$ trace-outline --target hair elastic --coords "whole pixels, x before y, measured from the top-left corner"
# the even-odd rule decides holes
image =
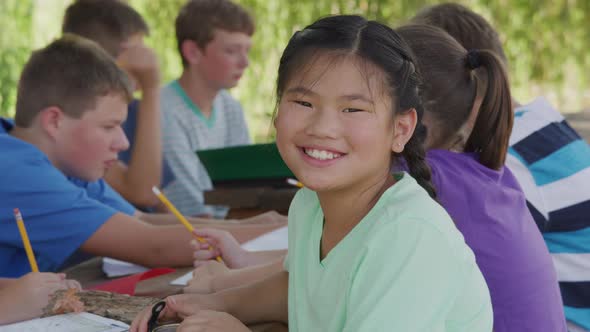
[[[481,65],[480,57],[479,54],[479,50],[475,49],[468,51],[466,57],[466,63],[468,68],[473,70],[479,68]]]

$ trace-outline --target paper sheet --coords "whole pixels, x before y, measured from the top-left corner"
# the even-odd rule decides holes
[[[8,325],[0,326],[0,332],[81,332],[121,332],[128,331],[129,325],[122,322],[106,318],[86,312],[75,313],[59,315],[31,320]]]
[[[280,228],[262,235],[243,244],[242,243],[242,248],[251,251],[276,250],[288,249],[288,230],[287,226]],[[192,280],[192,271],[170,282],[171,285],[186,286],[191,278]]]
[[[134,264],[118,260],[112,258],[104,257],[103,259],[103,263],[102,267],[103,271],[109,278],[122,276],[144,272],[148,270],[148,268]]]
[[[192,279],[193,275],[193,274],[192,270],[184,275],[170,282],[171,285],[181,286],[185,286],[187,285],[189,280]]]
[[[275,230],[264,234],[256,238],[242,244],[242,248],[251,251],[278,250],[288,249],[288,230],[287,226],[280,228]]]

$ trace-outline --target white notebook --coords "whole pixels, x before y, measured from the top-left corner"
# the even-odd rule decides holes
[[[288,248],[288,228],[289,227],[285,226],[264,234],[256,238],[246,242],[242,244],[242,248],[243,248],[249,251],[281,250]]]
[[[112,258],[104,257],[103,259],[103,263],[102,267],[103,271],[109,278],[123,276],[138,273],[144,272],[148,270],[148,268],[138,265],[131,263],[118,260]]]

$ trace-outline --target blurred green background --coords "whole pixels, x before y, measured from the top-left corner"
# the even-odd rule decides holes
[[[539,95],[545,96],[563,112],[577,112],[590,107],[590,0],[541,0],[537,1],[521,0],[464,0],[459,2],[469,6],[490,20],[500,31],[510,64],[510,73],[515,97],[522,102],[526,102]],[[394,26],[402,24],[422,7],[440,1],[409,0],[235,0],[251,10],[256,19],[257,25],[251,57],[251,65],[239,85],[231,92],[243,103],[254,140],[260,142],[269,141],[270,125],[269,120],[274,108],[274,82],[280,54],[291,34],[321,16],[340,13],[360,14]],[[21,68],[32,50],[43,46],[59,35],[64,10],[72,0],[0,0],[0,116],[13,116],[16,94],[16,85]],[[151,34],[147,41],[159,54],[165,83],[181,73],[181,65],[176,49],[173,23],[178,10],[185,0],[128,0],[144,17],[150,26]]]

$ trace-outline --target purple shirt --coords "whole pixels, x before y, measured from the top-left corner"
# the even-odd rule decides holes
[[[494,313],[494,332],[556,332],[567,331],[559,288],[553,264],[547,248],[539,231],[527,207],[525,197],[516,179],[510,171],[505,167],[498,171],[492,170],[480,164],[474,154],[456,153],[444,150],[432,150],[427,153],[427,159],[433,171],[433,182],[437,190],[438,200],[450,215],[475,254],[477,263],[489,287]]]

